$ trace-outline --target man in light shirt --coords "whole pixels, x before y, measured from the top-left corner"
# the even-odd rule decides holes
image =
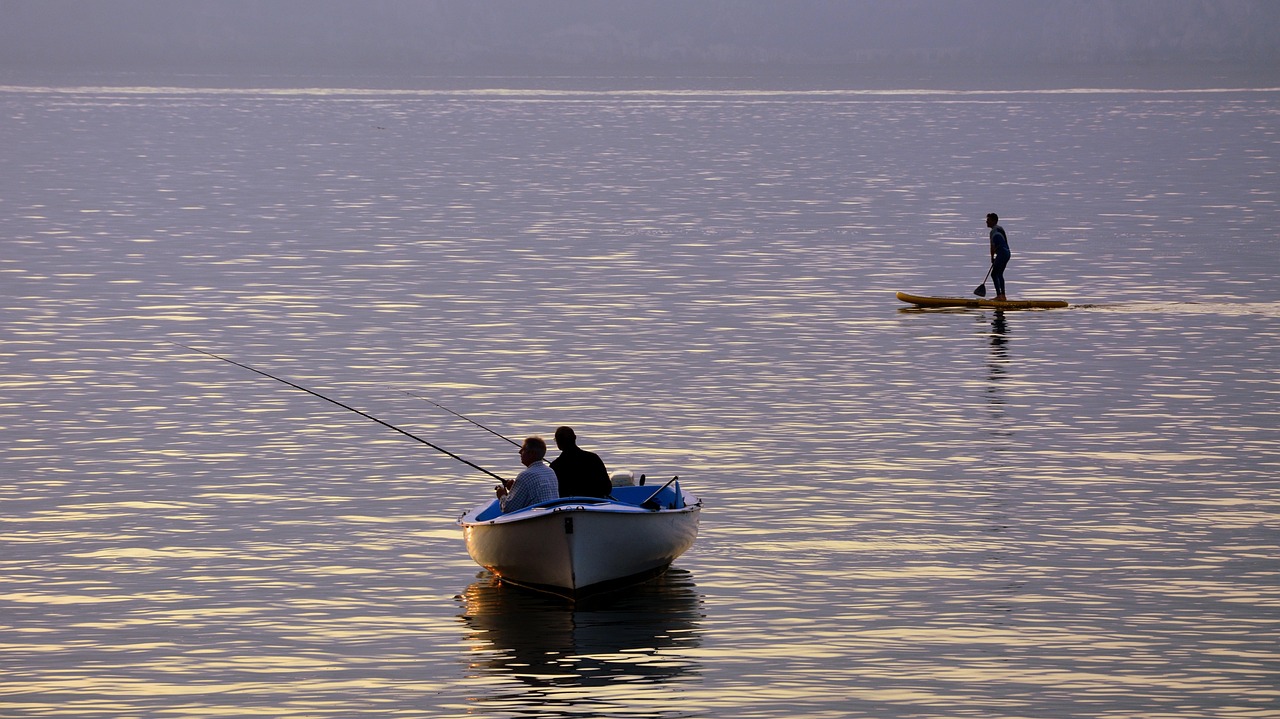
[[[526,467],[514,480],[506,481],[494,488],[503,512],[508,513],[528,506],[559,497],[557,475],[544,460],[547,448],[545,441],[541,437],[533,436],[525,439],[520,448],[521,463]]]

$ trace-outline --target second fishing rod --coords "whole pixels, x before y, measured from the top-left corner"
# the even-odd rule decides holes
[[[423,444],[487,475],[505,483],[507,481],[503,477],[435,444],[413,434],[397,426],[306,387],[251,366],[207,351],[170,341],[170,343],[187,350],[201,354],[242,368],[302,391],[375,422]],[[510,442],[513,441],[491,430],[487,430]],[[472,420],[467,420],[479,425]]]

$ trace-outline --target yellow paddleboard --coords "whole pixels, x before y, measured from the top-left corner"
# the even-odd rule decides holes
[[[921,307],[934,307],[938,308],[951,307],[1001,309],[1040,309],[1065,308],[1069,306],[1068,302],[1060,300],[1007,300],[1003,301],[981,298],[955,298],[918,296],[898,291],[897,298],[901,301]]]

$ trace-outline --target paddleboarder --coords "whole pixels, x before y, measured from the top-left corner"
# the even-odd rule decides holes
[[[995,300],[1002,301],[1007,301],[1005,286],[1004,270],[1008,263],[1011,253],[1006,233],[998,223],[999,219],[997,213],[988,213],[986,217],[986,226],[990,228],[989,237],[991,261],[991,277],[996,293]]]

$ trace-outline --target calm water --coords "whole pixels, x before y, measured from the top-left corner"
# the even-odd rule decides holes
[[[360,92],[43,90],[0,87],[0,467],[0,715],[6,717],[970,717],[1259,717],[1280,715],[1280,91],[1153,93]],[[505,475],[519,468],[513,447],[403,391],[418,393],[513,437],[569,424],[611,467],[680,479],[706,503],[699,543],[660,581],[576,607],[497,585],[466,556],[455,518],[490,493],[488,477],[358,416],[172,342],[216,352],[317,389]],[[895,290],[966,296],[984,275],[986,211],[1000,212],[1014,248],[1010,295],[1070,299],[1072,309],[1045,312],[913,311],[893,298]]]

